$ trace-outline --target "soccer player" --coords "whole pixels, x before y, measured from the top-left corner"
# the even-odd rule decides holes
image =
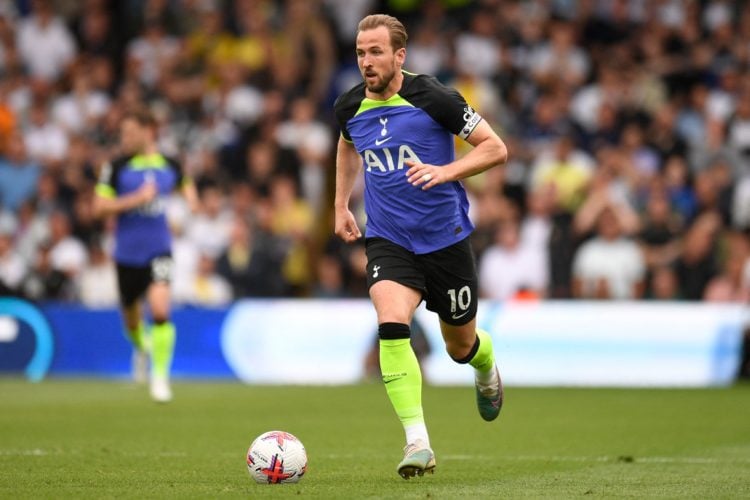
[[[460,180],[505,163],[508,154],[505,144],[455,90],[442,85],[432,76],[412,74],[402,70],[406,55],[406,30],[396,18],[386,15],[369,15],[359,23],[356,44],[357,62],[364,81],[339,97],[333,107],[341,130],[336,159],[335,233],[346,242],[355,242],[362,234],[348,205],[355,180],[364,166],[365,186],[367,274],[369,293],[377,313],[381,370],[386,392],[406,432],[406,447],[397,471],[404,479],[434,471],[435,463],[422,410],[420,368],[409,341],[412,316],[423,299],[428,309],[437,313],[448,354],[456,361],[474,367],[477,401],[481,417],[490,422],[498,417],[503,399],[503,389],[494,358],[491,338],[487,333],[476,329],[477,275],[475,262],[468,238],[473,228],[468,216],[468,200]],[[455,160],[453,140],[455,134],[474,147],[462,159]]]
[[[180,164],[158,152],[156,143],[157,125],[152,115],[146,110],[139,110],[124,116],[120,126],[120,139],[124,156],[102,166],[94,203],[94,211],[100,217],[116,215],[116,224],[114,259],[116,263],[121,306],[128,337],[134,347],[133,365],[136,381],[145,382],[149,352],[151,356],[150,391],[152,399],[158,402],[169,402],[172,398],[169,377],[176,335],[175,328],[170,319],[171,237],[165,214],[165,197],[177,188],[181,190],[191,208],[197,205],[197,197],[193,183],[182,174]],[[144,323],[141,304],[144,295],[147,299],[152,322],[149,336]]]

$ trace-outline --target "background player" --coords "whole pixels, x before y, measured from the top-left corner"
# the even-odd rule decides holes
[[[165,212],[164,197],[179,187],[192,209],[198,204],[194,186],[190,180],[182,175],[180,165],[174,160],[159,153],[156,144],[156,122],[148,111],[140,110],[126,115],[120,126],[121,144],[124,156],[102,167],[93,209],[99,217],[117,215],[114,257],[116,264],[121,305],[128,336],[134,347],[134,375],[137,381],[145,381],[148,356],[150,351],[151,361],[150,394],[155,401],[166,402],[172,399],[169,377],[176,335],[174,326],[170,320],[171,238]],[[146,333],[141,304],[144,294],[147,299],[152,321],[149,338]]]
[[[407,445],[397,472],[405,479],[434,469],[435,464],[421,406],[421,375],[417,359],[409,343],[409,324],[420,301],[425,299],[427,308],[437,313],[448,353],[457,362],[470,364],[475,370],[477,401],[482,418],[494,421],[502,405],[502,384],[495,364],[491,340],[486,332],[476,330],[477,276],[473,253],[467,238],[473,229],[468,216],[468,201],[460,180],[506,162],[507,146],[455,90],[445,87],[432,77],[401,71],[406,55],[406,32],[399,20],[387,15],[371,15],[360,21],[356,43],[357,60],[364,81],[337,99],[334,110],[341,129],[336,163],[335,233],[345,241],[354,242],[362,235],[348,206],[355,179],[365,166],[366,249],[369,292],[378,316],[381,370],[388,395],[405,429]],[[456,161],[452,135],[457,135],[475,147],[467,155]]]

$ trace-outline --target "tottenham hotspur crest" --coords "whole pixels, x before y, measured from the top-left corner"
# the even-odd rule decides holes
[[[379,117],[379,121],[382,126],[380,133],[381,138],[375,140],[375,146],[379,146],[384,143],[391,139],[391,136],[385,137],[388,133],[387,127],[388,117]]]

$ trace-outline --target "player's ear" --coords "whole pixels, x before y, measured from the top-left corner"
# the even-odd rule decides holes
[[[405,61],[406,55],[406,48],[401,48],[397,49],[394,54],[395,54],[396,61],[399,65],[403,65]]]

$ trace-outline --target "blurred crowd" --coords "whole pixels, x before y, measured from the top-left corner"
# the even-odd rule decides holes
[[[80,302],[92,307],[118,304],[112,259],[112,221],[94,220],[90,208],[100,165],[119,154],[118,123],[125,112],[146,103],[159,119],[159,149],[177,158],[199,188],[200,210],[192,214],[177,195],[167,203],[174,236],[174,300],[179,303],[218,307],[240,297],[366,297],[364,246],[340,244],[332,235],[332,197],[337,130],[331,112],[335,98],[360,80],[353,51],[358,19],[371,12],[388,12],[403,20],[410,34],[405,69],[434,75],[458,89],[509,144],[510,164],[467,180],[482,296],[502,300],[557,298],[748,301],[750,289],[750,9],[726,0],[424,0],[18,0],[0,0],[0,290],[32,299]],[[361,182],[352,198],[355,211],[363,218]]]

